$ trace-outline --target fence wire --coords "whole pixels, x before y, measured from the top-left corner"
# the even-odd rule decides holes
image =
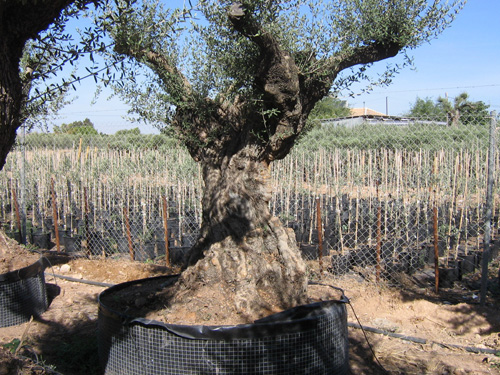
[[[492,117],[472,118],[452,126],[443,120],[376,117],[365,117],[325,121],[309,133],[287,158],[272,165],[273,194],[269,209],[294,231],[303,256],[310,261],[317,260],[320,236],[328,270],[338,276],[350,272],[376,274],[389,279],[401,272],[410,274],[434,264],[436,249],[441,267],[459,267],[458,274],[470,272],[479,266],[482,254],[485,222],[484,217],[486,198],[489,133]],[[0,218],[7,233],[21,241],[25,235],[28,243],[43,248],[58,246],[60,250],[92,258],[99,256],[161,262],[168,246],[171,264],[179,264],[184,254],[196,241],[200,227],[202,185],[199,167],[176,142],[164,135],[147,135],[123,132],[115,135],[34,133],[19,138],[0,175]],[[497,252],[495,239],[498,229],[498,181],[495,174],[491,231],[493,257]],[[320,201],[321,228],[318,228],[316,198]],[[500,160],[497,152],[493,165],[498,168]]]

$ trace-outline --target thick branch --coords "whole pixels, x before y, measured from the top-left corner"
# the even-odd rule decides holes
[[[345,69],[361,64],[367,64],[379,61],[396,56],[400,51],[404,47],[395,42],[374,42],[374,43],[364,46],[357,47],[347,52],[342,52],[328,59],[322,72],[330,72],[327,74],[330,78],[332,83],[338,73]]]
[[[192,88],[190,83],[187,79],[178,69],[175,65],[170,62],[168,58],[154,51],[144,48],[135,50],[135,49],[124,43],[117,42],[115,45],[115,50],[116,52],[133,58],[138,61],[145,61],[158,75],[167,87],[172,87],[173,83],[178,85],[176,95],[173,95],[174,98],[179,100],[179,102],[184,102],[188,101],[189,97],[192,93]]]
[[[251,40],[259,47],[261,56],[260,63],[255,78],[255,86],[262,91],[264,100],[263,115],[266,116],[266,111],[273,114],[261,122],[262,129],[256,129],[259,125],[253,124],[252,130],[260,131],[269,139],[266,151],[268,159],[274,159],[288,153],[305,122],[303,116],[300,98],[299,70],[290,54],[282,49],[278,41],[260,25],[253,15],[246,11],[241,3],[235,3],[230,7],[229,18],[236,30]]]

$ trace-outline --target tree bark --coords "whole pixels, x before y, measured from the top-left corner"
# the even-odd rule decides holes
[[[200,238],[191,251],[188,267],[182,273],[171,308],[184,308],[187,298],[191,298],[203,289],[209,291],[219,291],[227,306],[224,321],[230,320],[236,323],[249,322],[274,312],[302,304],[307,301],[307,282],[306,267],[296,243],[295,235],[292,229],[284,228],[279,219],[271,217],[268,205],[271,195],[269,163],[258,159],[257,147],[246,147],[226,160],[221,166],[215,167],[207,163],[203,165],[204,192],[203,199],[203,213]],[[221,301],[214,301],[214,311],[218,311]]]

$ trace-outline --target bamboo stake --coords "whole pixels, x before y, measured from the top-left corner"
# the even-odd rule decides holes
[[[357,249],[358,239],[359,218],[359,211],[360,199],[359,194],[360,196],[359,185],[356,189],[356,200],[355,219],[355,227],[354,242],[354,246],[355,250]]]
[[[341,198],[339,198],[339,193],[337,193],[336,200],[336,209],[338,224],[338,231],[339,237],[340,249],[341,255],[344,255],[344,243],[343,239],[342,218],[342,212],[341,210],[342,208],[339,202]]]
[[[320,277],[321,277],[323,270],[323,246],[322,231],[321,210],[320,198],[318,196],[316,199],[317,222],[318,244],[318,253],[319,265]]]
[[[84,235],[86,246],[87,256],[90,257],[89,240],[89,209],[87,192],[87,188],[86,185],[83,189],[84,195],[84,199],[83,203],[84,207]]]
[[[433,223],[434,245],[434,250],[435,282],[435,292],[438,293],[439,291],[439,254],[438,243],[439,239],[438,234],[438,221],[437,198],[437,189],[438,188],[434,187],[433,211]],[[434,160],[434,165],[432,173],[433,176],[437,176],[438,168],[438,160],[436,157]]]
[[[123,211],[125,223],[126,232],[129,250],[130,260],[133,261],[135,257],[134,250],[131,233],[128,211],[128,207],[123,207]]]
[[[480,171],[481,167],[480,166],[480,156],[482,156],[482,153],[478,152],[477,154],[476,152],[476,195],[477,199],[476,214],[476,219],[478,223],[482,215],[481,214],[480,206],[481,204],[481,197],[479,189],[481,179],[480,176],[481,176]],[[476,244],[478,251],[480,248],[480,238],[479,231],[476,236]]]
[[[82,162],[81,158],[82,148],[82,143],[83,139],[81,137],[79,141],[78,154],[77,159],[80,163]]]
[[[57,206],[55,188],[54,184],[54,180],[52,177],[51,182],[52,206],[53,210],[53,219],[55,235],[57,252],[60,252],[60,239],[59,234],[58,217]]]
[[[12,191],[12,197],[14,205],[17,228],[19,233],[19,238],[15,239],[20,241],[18,242],[22,242],[23,236],[21,222],[19,207],[19,206],[15,189],[13,186]]]
[[[166,196],[163,196],[163,221],[164,231],[165,251],[165,264],[167,267],[171,267],[169,250],[168,235],[168,218],[167,201]]]
[[[381,202],[379,192],[379,187],[380,183],[378,179],[376,182],[376,192],[378,201],[377,210],[377,234],[376,249],[376,278],[377,284],[380,280],[381,266]]]

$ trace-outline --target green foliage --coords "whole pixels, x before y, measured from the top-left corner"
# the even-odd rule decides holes
[[[413,118],[426,119],[438,121],[446,121],[446,114],[443,108],[437,103],[428,98],[425,99],[417,98],[415,103],[412,106],[407,114],[409,116]]]
[[[94,124],[87,118],[83,121],[76,121],[68,124],[64,123],[60,126],[54,126],[54,134],[62,134],[85,135],[94,135],[98,134],[97,130],[94,128]]]
[[[95,132],[82,134],[78,133],[66,133],[62,132],[53,134],[49,133],[40,133],[34,132],[27,135],[25,141],[25,147],[28,149],[50,148],[48,149],[78,149],[81,141],[82,148],[93,147],[104,148],[116,150],[125,150],[129,151],[136,150],[161,150],[165,151],[170,149],[179,147],[179,143],[176,139],[163,134],[154,135],[152,134],[135,134],[135,132],[123,134],[108,135]]]
[[[414,150],[439,150],[445,146],[457,149],[472,149],[487,148],[489,136],[488,126],[467,126],[463,125],[452,127],[425,122],[416,122],[409,125],[381,125],[364,124],[352,127],[338,126],[327,124],[314,129],[302,138],[296,148],[313,152],[321,148],[328,150],[332,150],[340,148],[359,150],[380,149],[388,149],[393,150],[397,149]],[[483,119],[477,119],[475,123],[480,124]]]
[[[316,104],[309,117],[311,119],[329,119],[336,118],[345,117],[350,115],[350,110],[347,106],[345,102],[330,96],[325,97]]]
[[[136,128],[130,129],[126,129],[117,131],[115,134],[117,136],[137,135],[141,135],[140,130],[137,126]]]
[[[21,108],[20,118],[29,131],[35,127],[46,129],[49,122],[56,117],[58,111],[72,101],[67,98],[72,89],[76,89],[75,83],[92,76],[97,81],[98,73],[103,71],[102,67],[98,68],[94,61],[94,54],[98,51],[102,52],[108,47],[104,41],[104,31],[95,25],[82,27],[74,31],[68,31],[70,21],[74,19],[84,19],[91,10],[90,3],[98,9],[104,3],[87,0],[69,1],[69,5],[62,9],[61,13],[47,29],[40,32],[37,37],[29,40],[25,44],[22,58],[20,62],[20,76],[25,96]],[[75,66],[78,60],[85,56],[90,58],[91,66],[87,66],[85,74],[77,75]],[[62,70],[71,70],[70,74],[61,74]]]
[[[21,343],[20,339],[16,338],[15,338],[8,343],[3,345],[4,348],[8,350],[13,354],[18,350],[19,346]]]
[[[123,59],[124,54],[131,58],[124,71],[128,79],[117,81],[114,86],[119,95],[132,106],[132,110],[145,120],[161,127],[171,123],[174,113],[186,104],[186,95],[203,100],[208,97],[223,106],[237,101],[244,104],[254,113],[263,113],[267,110],[260,84],[254,80],[258,76],[262,58],[260,49],[250,38],[235,30],[227,14],[234,2],[230,0],[201,0],[197,2],[183,2],[184,8],[167,8],[156,0],[120,1],[118,7],[110,8],[101,22],[115,41],[115,48],[109,59]],[[413,0],[395,1],[373,0],[324,1],[296,0],[279,1],[261,0],[241,0],[242,7],[258,21],[263,33],[267,33],[278,42],[280,48],[290,54],[303,77],[314,76],[326,82],[332,82],[331,90],[336,92],[348,88],[355,82],[363,80],[369,86],[389,84],[394,74],[406,65],[411,65],[411,58],[406,55],[408,51],[436,37],[449,25],[463,5],[463,1],[441,1]],[[406,57],[404,65],[388,66],[383,75],[372,77],[367,72],[373,61],[369,58],[352,68],[341,59],[371,44],[387,46],[395,44]],[[161,58],[155,56],[154,63],[146,55],[156,52]],[[185,134],[191,129],[183,125],[179,130]],[[196,107],[188,109],[196,112]]]
[[[440,97],[434,102],[429,98],[424,99],[418,98],[409,111],[408,115],[414,118],[442,121],[447,121],[449,126],[455,126],[459,124],[466,125],[485,125],[489,123],[489,118],[488,105],[481,101],[473,102],[469,100],[469,95],[465,92],[457,96],[452,103],[449,99]]]
[[[476,119],[481,118],[480,125],[486,125],[488,122],[488,107],[483,101],[472,102],[469,100],[469,96],[465,91],[455,98],[452,104],[448,98],[439,97],[437,102],[438,104],[446,114],[450,126],[455,126],[459,123],[466,125],[477,123]]]

